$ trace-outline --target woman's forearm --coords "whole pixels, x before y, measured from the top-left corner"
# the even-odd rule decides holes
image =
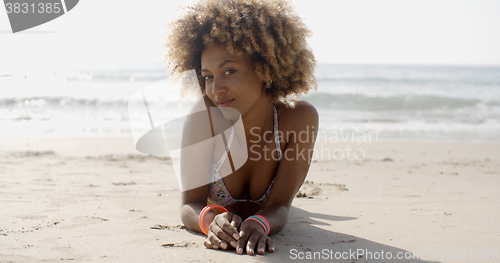
[[[202,232],[199,225],[199,215],[201,211],[205,206],[205,205],[197,203],[190,203],[182,205],[181,210],[181,219],[183,223],[188,229],[202,233]],[[206,227],[207,226],[213,221],[213,220],[216,214],[212,211],[211,211],[207,213],[205,220]]]
[[[285,226],[288,215],[289,209],[287,206],[280,204],[276,204],[264,208],[255,214],[257,215],[261,215],[265,217],[269,223],[270,231],[270,235],[278,232]],[[188,203],[181,206],[181,219],[184,224],[188,229],[202,233],[199,224],[199,215],[201,211],[205,206],[205,205],[197,203]],[[206,226],[210,225],[210,224],[214,219],[217,213],[210,211],[205,218],[205,222]]]
[[[264,208],[255,214],[264,216],[269,223],[270,233],[270,235],[278,232],[285,226],[288,215],[289,209],[287,206],[280,204],[276,204]]]

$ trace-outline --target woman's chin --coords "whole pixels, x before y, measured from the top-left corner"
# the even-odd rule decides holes
[[[230,107],[219,107],[225,119],[226,118],[228,120],[234,121],[239,119],[241,115],[239,111],[237,109]]]

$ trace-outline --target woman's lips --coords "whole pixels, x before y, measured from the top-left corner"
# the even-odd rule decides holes
[[[220,100],[216,102],[219,108],[220,107],[227,107],[235,100],[233,99],[223,99],[225,100]]]

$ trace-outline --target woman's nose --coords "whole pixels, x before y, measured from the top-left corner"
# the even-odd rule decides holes
[[[213,82],[212,94],[215,96],[220,96],[227,91],[227,89],[223,80],[219,78],[214,77]]]

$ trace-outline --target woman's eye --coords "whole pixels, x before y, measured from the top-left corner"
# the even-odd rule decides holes
[[[224,75],[230,75],[234,73],[236,71],[234,70],[226,70],[225,72],[224,70]]]
[[[213,76],[206,75],[208,76],[203,76],[203,79],[206,81],[210,80],[212,77]]]

